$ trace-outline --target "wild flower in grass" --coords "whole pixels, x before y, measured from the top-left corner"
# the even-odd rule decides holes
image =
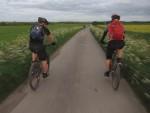
[[[3,54],[4,55],[0,55],[1,59],[5,60],[12,59],[19,57],[23,58],[29,53],[28,50],[27,44],[28,42],[27,37],[26,39],[23,35],[22,37],[17,37],[16,40],[15,40],[11,42],[7,42],[7,44],[5,41],[5,44],[0,44],[4,46],[2,48],[4,49],[1,50]]]
[[[97,27],[91,26],[90,28],[94,36],[99,40],[100,39],[102,34],[102,30]]]
[[[146,84],[150,84],[150,79],[146,78],[141,81]]]
[[[145,96],[149,99],[150,99],[150,94],[148,93],[144,93]]]
[[[4,55],[4,52],[2,51],[0,51],[0,57]]]

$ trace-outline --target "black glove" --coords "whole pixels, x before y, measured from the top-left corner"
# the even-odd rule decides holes
[[[51,45],[56,45],[56,42],[52,42]]]
[[[100,40],[100,43],[105,44],[104,40]]]

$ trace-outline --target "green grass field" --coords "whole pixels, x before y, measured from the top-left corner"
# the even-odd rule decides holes
[[[31,57],[31,53],[28,48],[28,43],[29,39],[28,35],[29,33],[30,25],[18,25],[14,26],[0,26],[0,102],[6,98],[9,94],[23,82],[26,80],[28,74],[29,66],[30,68]],[[55,46],[47,48],[47,52],[52,54],[53,52],[61,46],[68,40],[77,32],[81,29],[82,29],[83,24],[65,24],[59,23],[61,24],[53,24],[49,25],[50,30],[54,36],[57,40],[57,44]]]
[[[29,26],[25,25],[21,26],[0,26],[0,41],[11,41],[17,38],[18,36],[25,35],[28,33]]]
[[[24,36],[24,35],[28,36],[29,30],[31,26],[32,25],[18,25],[12,26],[12,25],[10,26],[0,26],[0,41],[9,41],[9,42],[16,39],[17,37]],[[49,27],[50,31],[55,32],[57,28],[57,32],[59,30],[61,32],[66,29],[73,28],[80,26],[82,26],[82,24],[67,24],[62,23],[58,24],[53,24],[49,25]]]
[[[149,70],[150,64],[150,25],[141,25],[131,24],[129,25],[125,25],[126,31],[126,45],[124,51],[124,61],[126,65],[124,72],[125,77],[131,85],[137,94],[141,99],[144,104],[145,104],[150,111],[150,104],[150,68]],[[104,26],[102,25],[98,25],[98,28],[97,26],[93,26],[92,25],[91,30],[93,34],[96,38],[99,41],[101,37],[104,30]],[[105,49],[106,45],[105,45],[100,45],[103,46]],[[105,41],[107,41],[106,39]]]

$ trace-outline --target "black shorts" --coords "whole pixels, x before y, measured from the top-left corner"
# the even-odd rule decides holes
[[[125,43],[123,40],[113,40],[109,42],[107,47],[106,56],[107,59],[112,59],[112,56],[115,50],[120,49],[122,49],[124,47]]]
[[[37,54],[39,58],[39,60],[43,60],[41,61],[46,60],[47,60],[48,56],[46,52],[45,47],[41,44],[36,44],[30,43],[29,48],[31,51],[32,52]]]

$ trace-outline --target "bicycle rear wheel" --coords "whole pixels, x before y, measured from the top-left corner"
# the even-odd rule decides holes
[[[117,64],[115,69],[114,70],[111,74],[112,74],[112,86],[114,90],[118,90],[120,84],[121,74],[120,76],[121,72],[120,74],[121,70],[120,65]]]
[[[36,90],[39,86],[40,78],[41,71],[40,68],[40,64],[36,64],[38,63],[34,64],[31,66],[31,68],[29,76],[29,85],[32,90]]]

